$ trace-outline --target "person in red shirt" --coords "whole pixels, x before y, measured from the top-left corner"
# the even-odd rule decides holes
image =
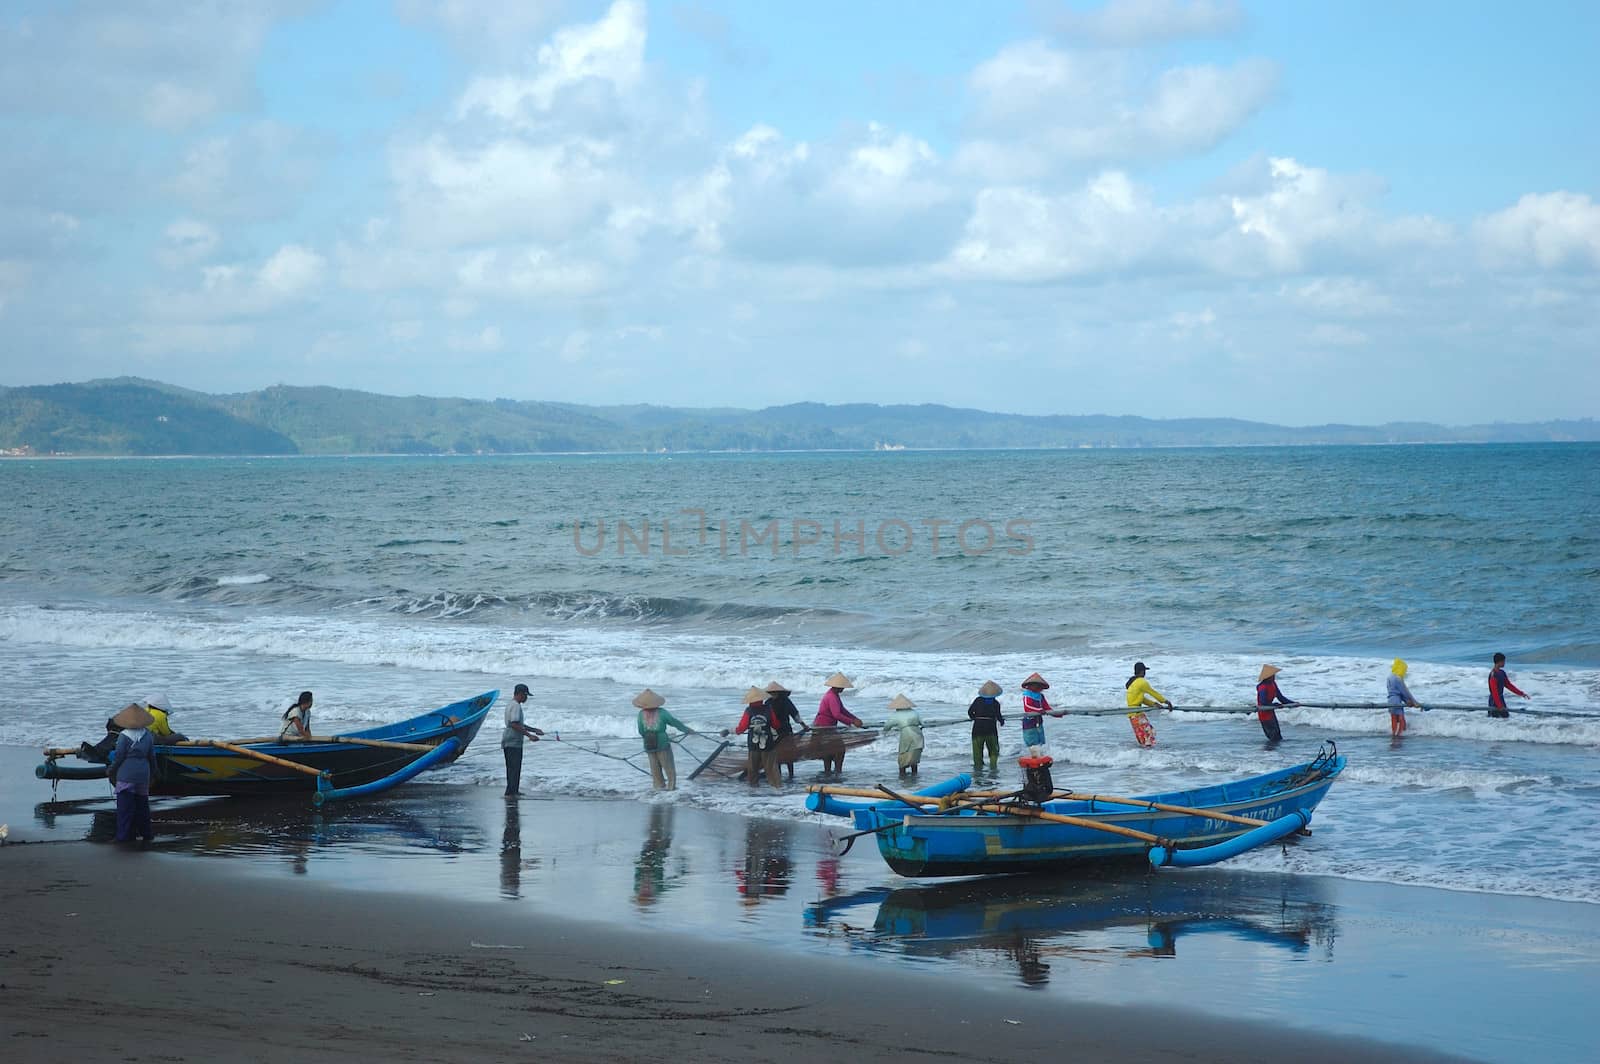
[[[1508,690],[1525,699],[1530,698],[1527,694],[1516,687],[1510,680],[1504,668],[1506,655],[1496,652],[1493,657],[1493,667],[1488,677],[1489,697],[1488,716],[1492,718],[1507,718],[1511,715],[1506,702],[1505,692]]]

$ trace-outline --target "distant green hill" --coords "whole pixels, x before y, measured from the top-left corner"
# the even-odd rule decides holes
[[[199,394],[155,387],[129,379],[0,389],[0,448],[29,448],[39,453],[146,455],[296,454],[300,450],[292,439],[274,429],[232,415]]]
[[[0,389],[0,449],[30,448],[36,452],[111,455],[494,453],[667,450],[677,451],[914,448],[1117,447],[1600,440],[1600,424],[1591,419],[1533,424],[1450,427],[1418,423],[1371,426],[1332,425],[1296,428],[1232,419],[1160,419],[1099,415],[1023,416],[933,405],[793,404],[760,410],[690,409],[645,405],[598,407],[531,401],[389,396],[327,387],[277,386],[254,392],[213,396],[134,377],[83,383]]]

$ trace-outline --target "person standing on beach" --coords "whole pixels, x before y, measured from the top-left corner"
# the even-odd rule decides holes
[[[837,672],[826,679],[828,690],[821,698],[818,712],[813,722],[813,727],[831,729],[849,726],[860,728],[865,724],[844,706],[841,695],[844,690],[853,689],[853,682],[843,674]],[[835,740],[825,750],[822,758],[825,774],[830,772],[841,774],[845,751],[842,741]]]
[[[283,715],[284,725],[278,737],[279,741],[305,740],[312,737],[311,720],[311,713],[313,702],[313,693],[309,691],[302,691],[294,703],[290,705]]]
[[[758,786],[763,773],[774,790],[781,787],[781,773],[778,760],[778,730],[774,712],[765,690],[752,686],[744,695],[746,707],[734,733],[747,735],[747,756],[746,779],[751,786]]]
[[[154,718],[148,711],[137,705],[130,705],[112,718],[121,730],[118,735],[107,776],[113,787],[116,799],[116,842],[130,842],[136,833],[146,844],[154,839],[149,806],[149,790],[154,774],[154,756],[155,738],[148,729]]]
[[[674,727],[681,733],[688,735],[691,731],[663,708],[664,698],[647,687],[631,701],[640,711],[637,717],[637,729],[643,741],[643,748],[647,755],[654,790],[676,790],[675,766],[671,742],[667,734],[667,727]]]
[[[1392,738],[1399,738],[1407,731],[1406,707],[1421,708],[1410,692],[1405,680],[1408,670],[1407,662],[1397,658],[1393,662],[1386,683],[1386,697],[1389,708],[1391,732]]]
[[[1134,675],[1125,682],[1126,706],[1137,711],[1127,715],[1136,741],[1140,747],[1152,747],[1156,740],[1155,730],[1143,708],[1165,708],[1170,711],[1173,707],[1171,702],[1153,688],[1146,679],[1147,667],[1144,662],[1136,662],[1133,668]]]
[[[884,726],[884,732],[897,731],[899,739],[897,760],[899,776],[908,774],[917,775],[925,743],[922,720],[915,710],[914,703],[901,692],[888,704],[889,716]]]
[[[991,776],[998,773],[999,727],[1005,723],[998,697],[1002,692],[1000,685],[991,679],[982,685],[977,696],[969,706],[968,715],[972,722],[972,755],[975,774],[981,772],[983,763],[983,753],[987,751]]]
[[[798,742],[795,736],[797,727],[801,733],[808,730],[801,717],[800,712],[791,699],[791,691],[777,681],[771,681],[765,689],[768,696],[767,702],[777,723],[778,740],[777,749],[778,760],[785,770],[788,780],[793,781],[796,749]]]
[[[520,792],[520,778],[525,738],[537,742],[543,735],[542,730],[528,726],[525,722],[524,706],[529,696],[529,687],[524,683],[516,683],[512,697],[505,707],[501,745],[506,767],[506,785],[505,796],[518,796]]]
[[[1020,685],[1023,691],[1022,706],[1022,741],[1026,752],[1031,756],[1043,756],[1046,744],[1043,720],[1046,715],[1055,713],[1043,693],[1050,686],[1038,672],[1034,672]]]
[[[1493,666],[1488,678],[1489,692],[1489,703],[1488,716],[1492,718],[1509,718],[1510,712],[1506,702],[1505,692],[1508,690],[1525,699],[1530,698],[1527,694],[1516,687],[1509,678],[1505,669],[1506,655],[1498,652],[1493,655]]]
[[[1258,707],[1271,707],[1276,705],[1291,706],[1296,704],[1284,695],[1279,688],[1275,677],[1281,670],[1277,667],[1269,664],[1263,666],[1258,677],[1256,689],[1256,703]],[[1257,714],[1263,733],[1270,742],[1281,742],[1282,736],[1275,710],[1268,708],[1260,708]]]

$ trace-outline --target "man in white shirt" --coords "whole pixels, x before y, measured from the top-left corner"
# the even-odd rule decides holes
[[[510,701],[506,705],[501,745],[505,759],[507,779],[506,796],[517,796],[520,791],[520,778],[524,738],[536,741],[544,734],[540,729],[529,727],[524,721],[523,707],[529,696],[529,687],[524,683],[517,683]]]

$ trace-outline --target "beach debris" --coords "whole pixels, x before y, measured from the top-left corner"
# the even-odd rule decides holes
[[[529,1042],[535,1040],[536,1036],[526,1032],[523,1032],[520,1037],[520,1041]]]
[[[423,992],[418,992],[418,996],[427,997],[436,996],[436,992],[426,991],[421,991]]]
[[[624,984],[627,981],[623,979],[610,979],[604,981],[604,985],[611,986]]]
[[[511,944],[488,944],[475,941],[470,941],[470,948],[485,949],[520,950],[525,948],[524,946]]]
[[[1006,1018],[1004,1022],[1011,1025],[1020,1025],[1022,1021],[1015,1019]]]

